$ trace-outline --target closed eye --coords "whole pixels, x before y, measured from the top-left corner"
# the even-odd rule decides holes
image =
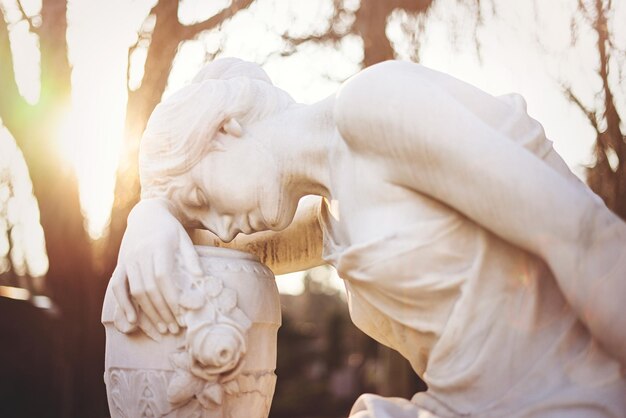
[[[198,186],[192,188],[187,197],[187,202],[190,206],[199,207],[204,207],[208,206],[208,202],[204,193]]]

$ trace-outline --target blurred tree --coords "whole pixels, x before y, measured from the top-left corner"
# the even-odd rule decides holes
[[[569,85],[564,85],[565,94],[584,114],[596,133],[594,148],[595,162],[587,169],[587,182],[594,191],[603,198],[608,207],[622,218],[626,220],[626,132],[620,112],[626,109],[618,109],[616,98],[623,94],[621,83],[623,82],[624,60],[626,56],[626,44],[619,45],[619,41],[615,35],[615,31],[622,22],[615,19],[615,8],[613,0],[578,0],[578,13],[572,17],[572,46],[576,45],[581,27],[588,27],[596,37],[597,62],[592,64],[597,65],[596,74],[600,81],[601,88],[596,94],[594,103],[586,103]]]
[[[363,48],[363,55],[362,66],[367,67],[377,63],[396,58],[396,53],[392,43],[387,35],[387,24],[393,13],[402,12],[410,16],[423,18],[417,21],[417,28],[405,28],[408,35],[425,30],[424,19],[438,1],[434,0],[389,0],[385,1],[369,0],[333,0],[333,10],[323,31],[303,34],[295,36],[288,32],[281,35],[286,43],[282,55],[290,55],[296,52],[299,46],[307,43],[330,44],[337,46],[344,37],[351,35],[356,35],[362,40]],[[471,0],[467,2],[459,2],[458,6],[468,10],[467,18],[471,21],[470,25],[476,30],[482,22],[482,14],[481,3],[488,3],[493,0]],[[419,56],[419,39],[413,37],[415,53],[411,56],[417,61]]]
[[[20,94],[14,73],[13,60],[9,38],[10,25],[18,23],[8,19],[4,9],[0,9],[3,18],[0,23],[0,117],[6,127],[14,137],[27,163],[34,193],[38,201],[40,214],[40,221],[44,231],[49,262],[47,281],[56,302],[71,325],[63,329],[68,358],[73,358],[78,361],[70,379],[82,388],[94,378],[85,374],[84,362],[87,358],[84,333],[88,328],[88,321],[97,316],[97,308],[94,304],[94,294],[86,291],[86,285],[96,273],[92,268],[89,240],[85,230],[79,202],[77,182],[71,170],[65,169],[58,152],[58,145],[54,140],[58,125],[59,111],[69,106],[71,87],[70,77],[71,71],[68,60],[66,39],[67,21],[67,5],[65,0],[47,0],[42,2],[39,25],[35,26],[36,21],[22,12],[22,19],[28,23],[31,31],[39,36],[41,83],[40,97],[37,103],[31,105]],[[93,401],[87,392],[85,398],[76,397],[76,411],[85,411],[83,403]]]
[[[215,28],[240,10],[251,4],[254,0],[234,0],[231,5],[207,20],[191,25],[182,25],[178,20],[178,0],[158,0],[152,9],[149,18],[156,22],[148,35],[150,39],[142,83],[138,89],[129,92],[126,128],[126,161],[136,162],[120,170],[116,192],[118,197],[107,246],[108,250],[103,269],[98,269],[92,254],[93,246],[86,232],[79,202],[76,177],[61,158],[56,141],[60,112],[68,108],[71,97],[71,74],[66,37],[67,27],[67,0],[42,0],[40,14],[28,15],[19,0],[2,4],[0,11],[0,119],[15,139],[26,161],[40,212],[40,221],[44,231],[49,264],[46,280],[48,288],[63,317],[63,337],[66,358],[71,359],[72,403],[70,416],[92,417],[105,415],[106,403],[102,381],[104,335],[99,319],[105,287],[115,262],[117,251],[125,226],[126,215],[138,197],[136,165],[138,140],[153,109],[159,101],[166,86],[170,69],[180,43],[193,38],[203,31]],[[39,39],[41,93],[38,102],[32,105],[21,95],[17,84],[9,33],[14,25],[25,23]],[[7,4],[20,12],[15,20],[8,12]]]

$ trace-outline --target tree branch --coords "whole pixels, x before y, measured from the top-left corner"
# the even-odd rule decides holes
[[[31,17],[28,16],[23,7],[21,0],[15,0],[15,1],[22,16],[22,19],[26,21],[28,23],[30,32],[36,33],[36,28],[33,22]]]
[[[207,30],[213,29],[217,27],[240,11],[249,7],[255,0],[233,0],[231,6],[222,10],[221,12],[204,21],[183,27],[183,29],[180,33],[180,40],[183,41],[192,39],[200,33]]]
[[[345,35],[339,34],[332,29],[328,31],[320,34],[314,34],[301,37],[293,37],[287,33],[283,33],[281,36],[284,41],[288,43],[290,47],[294,48],[308,42],[324,43],[327,42],[337,42],[341,40]]]
[[[587,8],[584,3],[583,0],[578,0],[578,9],[587,24],[592,25],[594,21],[591,16],[588,9]]]
[[[611,144],[621,158],[626,150],[620,127],[622,123],[620,116],[616,109],[614,97],[612,89],[609,83],[609,64],[611,57],[611,51],[607,46],[609,38],[608,20],[607,17],[608,11],[604,6],[602,0],[596,0],[596,10],[597,16],[594,28],[598,37],[597,46],[599,54],[600,64],[598,73],[602,81],[602,88],[604,99],[604,115],[607,125],[607,130]]]
[[[595,130],[599,135],[599,128],[597,120],[594,112],[586,107],[579,98],[573,91],[569,86],[562,85],[562,89],[565,96],[581,110]]]
[[[279,35],[286,44],[285,50],[280,52],[281,57],[289,56],[295,53],[298,46],[310,42],[321,44],[327,43],[336,44],[345,36],[351,33],[355,33],[354,28],[354,20],[346,27],[341,30],[337,30],[344,22],[343,16],[348,15],[354,15],[354,11],[347,10],[344,6],[342,0],[334,0],[334,10],[333,15],[329,18],[328,28],[325,32],[319,33],[314,33],[303,36],[291,36],[287,31]]]

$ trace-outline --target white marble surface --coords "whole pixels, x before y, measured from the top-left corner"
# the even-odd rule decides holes
[[[189,275],[182,267],[174,278],[176,287],[181,295],[178,333],[161,333],[148,317],[140,311],[137,323],[131,325],[117,304],[110,287],[106,294],[102,318],[106,331],[106,349],[105,378],[110,411],[113,418],[163,417],[174,418],[236,418],[241,417],[264,418],[268,416],[276,380],[276,334],[281,322],[280,304],[273,274],[251,254],[228,249],[209,247],[196,247],[203,273],[200,277]]]
[[[258,254],[273,270],[282,272],[329,262],[346,281],[353,322],[375,338],[401,352],[430,387],[409,401],[366,397],[355,404],[353,417],[446,416],[516,417],[537,416],[621,417],[626,409],[626,321],[622,306],[626,293],[626,228],[568,169],[547,140],[540,124],[527,115],[524,100],[516,94],[496,98],[445,74],[406,62],[387,62],[368,68],[344,83],[338,93],[314,105],[298,105],[284,92],[274,87],[259,66],[232,58],[210,63],[191,84],[164,101],[153,113],[141,143],[140,163],[143,199],[131,214],[111,287],[129,323],[137,321],[137,307],[164,333],[175,331],[180,299],[169,278],[175,258],[191,272],[199,270],[192,243],[183,226],[211,231],[194,238],[204,243],[229,246]],[[322,197],[299,206],[298,201],[307,194]]]

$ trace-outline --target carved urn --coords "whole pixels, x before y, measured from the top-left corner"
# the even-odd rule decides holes
[[[175,418],[264,418],[268,416],[275,385],[277,331],[281,322],[279,297],[272,272],[253,255],[229,249],[196,245],[205,276],[194,277],[180,270],[174,280],[180,291],[181,322],[185,325],[178,334],[161,335],[141,312],[136,326],[129,324],[118,307],[110,287],[106,293],[102,317],[106,332],[105,380],[110,411],[112,418],[164,417]]]

